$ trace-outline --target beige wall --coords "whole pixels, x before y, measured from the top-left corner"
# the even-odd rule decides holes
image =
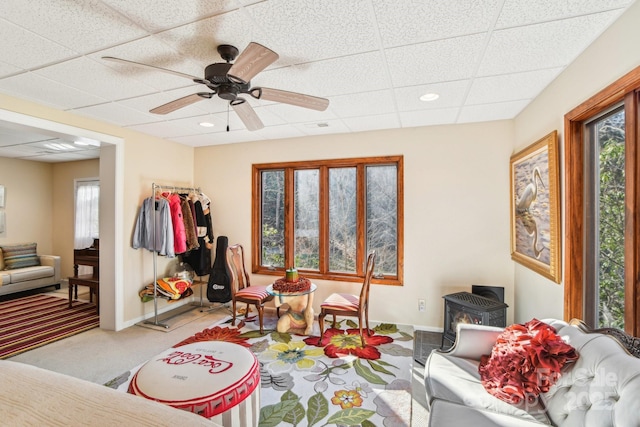
[[[5,202],[6,232],[0,236],[0,244],[26,243],[31,242],[37,243],[37,250],[39,254],[53,254],[54,249],[52,240],[53,220],[52,210],[53,190],[52,181],[53,169],[51,164],[25,160],[19,160],[0,157],[0,184],[5,186]]]
[[[509,305],[513,306],[513,265],[509,256],[509,195],[508,163],[512,149],[513,129],[511,121],[476,124],[428,127],[339,135],[333,135],[196,148],[195,163],[196,181],[213,200],[212,212],[215,236],[226,235],[231,243],[241,242],[248,249],[251,245],[251,167],[252,163],[404,154],[405,226],[404,287],[377,285],[372,286],[370,318],[375,320],[413,324],[427,328],[442,327],[443,294],[470,289],[471,284],[480,283],[505,286]],[[319,311],[319,303],[332,292],[341,291],[357,292],[359,284],[325,281],[318,281],[319,288],[315,295],[314,308]],[[254,275],[251,280],[257,284],[269,284],[274,276]],[[418,301],[421,297],[427,301],[427,312],[418,312]]]
[[[640,64],[640,52],[637,47],[637,42],[640,38],[640,2],[636,2],[622,17],[579,57],[515,119],[515,141],[517,152],[556,128],[559,132],[559,138],[561,149],[561,164],[564,160],[563,142],[564,138],[564,115],[596,93]],[[563,318],[564,286],[556,284],[522,266],[515,264],[516,321],[524,322],[534,317],[542,318],[547,317]],[[563,200],[572,195],[562,192]],[[562,180],[565,173],[561,173]]]

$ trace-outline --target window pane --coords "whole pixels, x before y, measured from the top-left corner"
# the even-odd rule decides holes
[[[596,253],[598,265],[598,319],[599,327],[607,327],[624,328],[624,296],[625,292],[624,279],[624,250],[625,204],[625,124],[624,109],[594,123],[598,147],[598,170],[599,178],[598,182],[597,243]]]
[[[261,265],[265,266],[284,267],[284,232],[285,226],[284,219],[284,171],[280,170],[262,171],[262,204],[261,208],[262,228],[261,251],[262,254]]]
[[[99,194],[100,190],[99,181],[77,181],[75,184],[76,188],[75,203],[74,249],[80,249],[86,248],[95,242],[93,240],[99,238]]]
[[[356,167],[329,169],[329,271],[356,273],[357,228],[356,213],[357,208],[356,197]]]
[[[299,170],[294,172],[294,186],[295,190],[294,199],[295,216],[294,220],[295,224],[294,236],[295,240],[295,267],[300,268],[318,270],[319,266],[319,172],[316,168],[311,170]]]
[[[368,250],[376,250],[376,272],[391,275],[397,275],[397,166],[389,165],[387,166],[368,166],[366,176],[367,183],[366,192],[366,212],[367,246]]]

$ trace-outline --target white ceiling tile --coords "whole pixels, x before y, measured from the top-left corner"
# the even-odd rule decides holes
[[[449,109],[413,111],[399,113],[402,128],[437,125],[447,124],[451,124],[455,122],[458,109],[456,108],[447,108]]]
[[[453,4],[451,0],[407,1],[373,0],[376,15],[381,38],[384,46],[389,47],[454,37],[487,31],[495,19],[502,1],[498,0],[487,0],[483,1],[471,0],[458,0]]]
[[[394,112],[396,106],[392,91],[388,90],[365,92],[339,96],[334,96],[330,97],[330,104],[329,108],[339,117],[352,117],[361,116],[378,115]]]
[[[3,0],[3,9],[2,16],[8,20],[20,26],[77,52],[83,53],[114,45],[143,36],[145,32],[138,26],[98,0],[72,0],[38,1],[35,7],[32,1],[16,0]]]
[[[400,126],[400,122],[398,116],[395,114],[384,114],[382,115],[370,115],[359,117],[349,117],[342,120],[349,129],[353,132],[369,131],[396,128]]]
[[[27,99],[50,106],[61,109],[71,109],[105,102],[105,99],[84,92],[48,79],[48,78],[29,72],[10,77],[4,79],[0,79],[0,90],[8,94]]]
[[[306,135],[321,135],[341,133],[349,132],[349,128],[340,120],[326,120],[321,123],[313,122],[304,123],[296,124],[293,126]]]
[[[617,12],[607,12],[540,24],[495,31],[492,35],[477,75],[483,76],[526,71],[567,65],[586,48],[617,15]]]
[[[286,104],[272,104],[260,108],[279,117],[289,123],[297,123],[314,122],[331,120],[336,118],[335,114],[330,108],[324,111],[320,111],[298,107]]]
[[[156,37],[150,36],[136,41],[94,53],[88,56],[97,62],[114,70],[121,75],[137,79],[159,90],[168,90],[193,85],[193,81],[176,75],[118,62],[108,61],[101,58],[105,56],[110,56],[183,73],[198,77],[204,77],[204,68],[183,57],[171,47],[161,41]]]
[[[127,126],[129,128],[144,133],[156,136],[162,138],[172,138],[180,136],[191,135],[195,133],[173,121],[161,121],[163,122],[158,122]]]
[[[612,9],[623,8],[633,3],[633,1],[627,0],[579,0],[569,1],[547,0],[508,0],[505,1],[496,24],[496,28],[501,28],[519,26],[567,18],[599,12]]]
[[[522,101],[517,101],[492,104],[488,104],[469,106],[462,107],[457,123],[490,121],[510,119],[515,118],[520,111],[528,104],[529,100],[520,100]]]
[[[241,54],[247,45],[252,41],[264,44],[270,47],[261,34],[261,30],[247,15],[243,10],[235,10],[156,34],[160,39],[171,46],[185,57],[204,67],[214,62],[223,62],[217,51],[218,44],[230,44],[238,48]]]
[[[152,0],[101,0],[121,13],[147,30],[153,32],[184,24],[210,16],[238,6],[236,2],[232,0],[181,0],[179,5],[172,2]]]
[[[473,82],[465,103],[467,105],[492,103],[517,100],[532,99],[540,93],[564,68],[553,68],[549,69],[498,76],[476,78]]]
[[[0,19],[0,40],[2,40],[2,60],[11,65],[25,69],[35,68],[42,64],[48,64],[72,57],[77,56],[76,52],[15,25],[7,21]]]
[[[271,43],[270,47],[283,56],[283,63],[289,63],[294,60],[299,63],[337,57],[374,50],[378,48],[373,15],[368,0],[325,0],[321,1],[313,0],[273,0],[266,2],[261,2],[245,9],[252,16],[253,22],[264,29],[265,36]]]
[[[458,106],[463,102],[465,95],[470,83],[469,79],[457,81],[424,85],[395,88],[395,93],[399,111],[406,111],[432,109],[440,109]],[[439,95],[439,98],[433,101],[422,101],[418,98],[427,93],[435,93]]]
[[[133,109],[119,105],[116,103],[107,103],[98,105],[71,110],[75,113],[122,126],[128,126],[156,121],[156,118],[149,114],[142,113]]]
[[[285,139],[287,138],[302,137],[306,135],[296,128],[287,124],[288,125],[274,126],[268,126],[264,128],[257,131],[262,138],[269,139]]]
[[[197,135],[175,138],[174,140],[189,146],[198,147],[202,146],[219,145],[224,144],[246,142],[256,140],[263,140],[260,136],[254,132],[248,131],[244,129],[227,132],[220,132],[207,134]]]
[[[305,67],[296,66],[292,79],[289,83],[289,87],[303,86],[299,82],[305,82],[305,86],[310,90],[306,92],[312,95],[326,97],[328,96],[379,90],[388,88],[390,82],[387,74],[384,69],[384,59],[379,51],[367,53],[316,62],[313,66]],[[293,90],[288,88],[282,88],[288,90]]]
[[[110,100],[123,99],[151,93],[155,91],[152,87],[146,85],[140,81],[123,75],[108,67],[85,57],[81,57],[69,61],[34,71],[34,73],[91,94]]]
[[[484,44],[485,35],[480,34],[417,44],[408,45],[386,50],[386,57],[394,86],[406,86],[465,79],[470,77],[475,69]]]
[[[24,71],[23,69],[7,63],[0,61],[0,78]]]

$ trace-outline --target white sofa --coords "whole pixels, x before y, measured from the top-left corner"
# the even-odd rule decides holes
[[[59,256],[49,255],[39,255],[40,265],[9,270],[5,270],[4,260],[1,247],[0,250],[0,295],[2,295],[54,285],[59,289],[61,278],[61,261]]]
[[[563,339],[577,350],[579,357],[577,361],[568,365],[555,385],[546,393],[542,393],[535,403],[516,406],[509,404],[487,393],[481,383],[478,368],[481,355],[489,355],[502,328],[465,324],[458,324],[456,341],[449,351],[436,350],[431,353],[425,364],[425,386],[430,409],[430,426],[468,425],[473,427],[500,426],[528,427],[544,425],[575,427],[640,426],[640,339],[631,337],[618,330],[589,331],[578,321],[566,322],[553,319],[545,319]]]
[[[219,425],[201,416],[140,397],[66,375],[15,362],[0,360],[0,425],[9,426],[145,426],[153,427],[196,426],[220,427]]]

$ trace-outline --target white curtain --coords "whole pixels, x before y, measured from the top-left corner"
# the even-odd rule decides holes
[[[75,224],[74,249],[82,249],[90,247],[93,243],[94,239],[99,238],[99,180],[76,181],[75,202]]]

